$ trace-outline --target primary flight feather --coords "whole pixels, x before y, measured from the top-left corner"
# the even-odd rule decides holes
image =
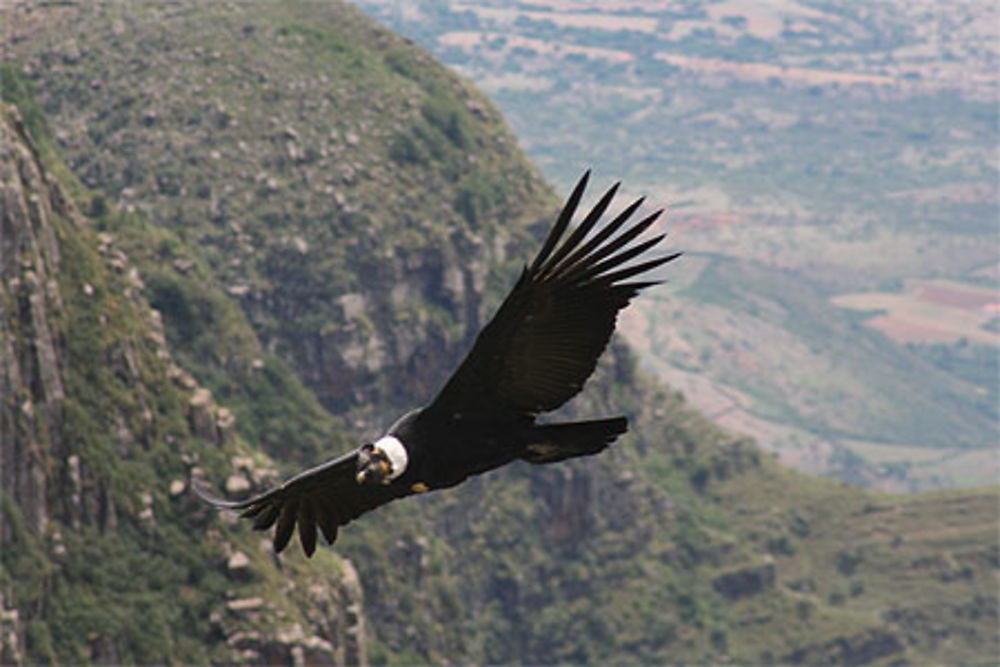
[[[298,525],[301,545],[308,557],[315,552],[318,531],[332,545],[340,527],[367,512],[400,497],[454,486],[471,475],[480,474],[519,459],[541,464],[600,452],[628,429],[625,416],[559,424],[537,424],[537,414],[555,409],[580,392],[611,337],[618,314],[640,290],[659,281],[635,279],[681,254],[677,253],[638,261],[663,239],[663,234],[637,241],[663,211],[656,212],[631,225],[627,223],[644,200],[638,199],[602,227],[599,223],[620,186],[616,183],[569,234],[570,224],[590,177],[588,171],[574,188],[537,256],[523,273],[490,322],[483,328],[467,356],[431,404],[403,415],[381,438],[331,461],[301,473],[268,492],[240,501],[227,501],[196,490],[215,506],[240,512],[258,531],[274,527],[274,551],[283,551]]]

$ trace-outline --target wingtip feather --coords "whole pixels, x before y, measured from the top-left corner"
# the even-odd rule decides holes
[[[284,504],[277,522],[273,539],[273,546],[275,553],[280,553],[287,545],[293,533],[298,513],[299,503],[297,500],[293,499]]]
[[[257,515],[252,525],[253,529],[259,531],[266,530],[272,526],[277,519],[281,509],[281,506],[277,504],[272,504],[267,506],[263,512]]]
[[[551,253],[543,266],[539,267],[537,279],[542,280],[560,270],[564,258],[576,249],[604,214],[615,197],[621,185],[620,181],[611,186],[601,197],[584,219],[561,245]]]
[[[607,224],[586,243],[560,262],[551,273],[551,277],[563,279],[584,269],[589,264],[614,251],[615,247],[627,242],[630,238],[639,234],[656,219],[647,217],[618,236],[614,241],[606,244],[607,240],[621,228],[644,202],[646,198],[640,197],[620,212],[612,221]]]
[[[660,257],[620,269],[612,273],[602,275],[597,278],[601,283],[608,285],[615,285],[622,286],[621,281],[649,271],[659,267],[674,259],[680,255],[676,254]]]
[[[543,265],[565,231],[577,208],[588,183],[591,169],[587,169],[566,201],[542,247],[529,269],[533,274]]]
[[[328,545],[332,545],[336,540],[338,532],[338,527],[335,518],[331,513],[320,508],[316,515],[318,525]]]
[[[306,556],[311,557],[315,551],[317,539],[317,529],[314,509],[311,503],[307,501],[303,501],[300,505],[298,516],[299,535],[300,543]]]

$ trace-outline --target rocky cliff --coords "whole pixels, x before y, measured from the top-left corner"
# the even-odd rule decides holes
[[[2,480],[0,536],[3,623],[0,656],[5,664],[45,660],[112,662],[178,660],[288,661],[296,657],[323,662],[365,662],[362,593],[350,562],[330,558],[281,591],[298,606],[290,613],[261,591],[261,582],[280,575],[253,539],[230,540],[188,490],[191,477],[207,470],[218,472],[238,463],[231,479],[274,479],[274,472],[233,434],[233,415],[172,360],[159,314],[144,301],[142,275],[109,234],[96,232],[43,162],[17,108],[3,105],[0,126],[0,259],[0,342],[3,366],[0,378],[0,473]]]

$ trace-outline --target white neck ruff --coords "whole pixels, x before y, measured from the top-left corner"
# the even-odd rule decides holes
[[[387,477],[388,480],[394,480],[404,473],[408,464],[408,456],[406,448],[398,438],[387,434],[373,443],[375,448],[385,453],[391,465],[391,471]]]

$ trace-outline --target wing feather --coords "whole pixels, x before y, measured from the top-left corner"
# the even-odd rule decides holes
[[[638,256],[661,241],[666,235],[659,236],[649,239],[595,264],[590,265],[573,272],[567,276],[565,280],[586,281],[600,277],[605,272],[622,265]]]
[[[333,544],[337,536],[339,523],[337,520],[337,516],[324,501],[324,499],[321,499],[319,508],[316,514],[316,520],[327,544]]]
[[[594,268],[606,258],[628,244],[642,233],[657,220],[662,213],[662,210],[655,212],[621,234],[608,244],[600,247],[580,258],[575,264],[565,267],[558,277],[565,281],[570,281],[583,279],[582,273]],[[666,236],[661,235],[649,245],[643,248],[641,252],[656,244]],[[627,261],[627,257],[618,261],[620,262]]]
[[[682,253],[675,253],[670,255],[652,260],[633,266],[627,267],[613,273],[600,276],[600,281],[608,283],[616,283],[660,266],[679,257]],[[644,282],[642,283],[620,284],[619,287],[627,287],[634,291],[657,283]]]
[[[639,198],[621,212],[618,216],[605,226],[584,245],[578,249],[568,258],[562,264],[559,268],[560,273],[586,259],[589,255],[623,226],[631,216],[644,202],[644,198]],[[637,230],[636,234],[640,233],[654,220],[647,219],[632,227]]]
[[[299,529],[299,537],[302,548],[307,557],[311,557],[315,550],[316,546],[317,534],[316,513],[314,509],[312,500],[308,497],[304,497],[301,501],[297,518]]]
[[[271,504],[266,504],[262,503],[259,507],[261,512],[254,521],[253,526],[254,530],[266,530],[272,526],[276,520],[283,506],[277,503]]]
[[[274,550],[279,553],[286,547],[294,531],[298,510],[301,500],[299,497],[290,497],[283,505],[277,523],[273,540]]]
[[[618,314],[640,290],[658,283],[646,280],[623,284],[625,279],[643,274],[675,258],[676,254],[631,264],[662,242],[663,235],[639,240],[663,212],[658,211],[629,226],[628,221],[644,201],[636,200],[604,226],[598,224],[618,190],[618,183],[607,191],[579,225],[562,242],[589,178],[588,171],[574,188],[537,256],[525,270],[490,322],[480,332],[470,352],[428,409],[451,413],[503,411],[530,416],[559,407],[582,389],[611,337]]]

